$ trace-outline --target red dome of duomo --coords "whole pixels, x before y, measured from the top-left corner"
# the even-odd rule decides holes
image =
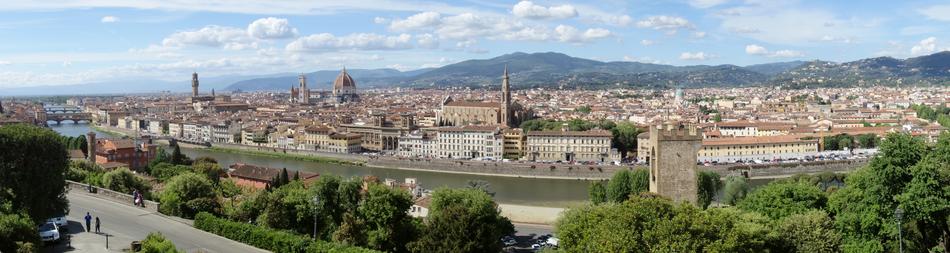
[[[356,83],[354,79],[348,74],[345,68],[344,68],[334,81],[333,86],[333,91],[348,90],[356,90]]]

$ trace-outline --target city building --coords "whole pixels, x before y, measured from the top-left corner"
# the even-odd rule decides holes
[[[310,126],[305,129],[304,141],[305,149],[324,152],[341,153],[357,153],[361,151],[361,140],[362,136],[358,134],[348,133],[335,133],[331,128],[323,126]]]
[[[581,162],[607,162],[612,160],[619,159],[616,151],[611,149],[611,140],[612,136],[611,132],[604,130],[589,130],[587,131],[528,131],[526,134],[526,155],[528,160],[535,161],[558,161]]]
[[[360,97],[356,90],[356,81],[349,75],[344,67],[340,74],[336,78],[333,83],[332,95],[329,102],[337,104],[342,103],[352,102],[356,102],[360,101]]]
[[[818,138],[793,135],[782,135],[778,136],[768,136],[702,139],[702,147],[698,153],[697,162],[718,162],[755,161],[753,160],[769,161],[778,159],[785,160],[794,158],[800,160],[806,157],[813,157],[818,155],[819,149]]]
[[[97,164],[116,163],[122,163],[127,167],[134,170],[144,169],[150,161],[154,159],[157,154],[157,145],[141,142],[143,143],[136,143],[136,140],[128,139],[94,139],[96,137],[91,137],[95,142],[93,149],[95,156],[95,161]]]
[[[416,130],[399,138],[398,144],[397,155],[404,157],[424,157],[429,158],[437,156],[436,141],[436,132]]]
[[[501,126],[481,126],[468,125],[462,126],[439,127],[432,130],[437,131],[437,139],[435,144],[437,157],[443,158],[464,159],[488,159],[499,160],[503,159],[504,149],[504,138],[501,133]]]
[[[361,145],[364,150],[377,151],[395,151],[398,147],[399,137],[410,132],[416,128],[412,114],[401,114],[398,121],[394,122],[388,119],[385,113],[374,113],[371,117],[369,124],[365,122],[359,122],[351,124],[341,124],[340,126],[348,133],[358,134],[362,136],[361,141]]]

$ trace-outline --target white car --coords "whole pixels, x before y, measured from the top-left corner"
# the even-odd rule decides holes
[[[49,242],[56,242],[60,240],[60,233],[58,227],[55,223],[51,222],[47,222],[39,227],[38,229],[41,239],[44,243]]]
[[[47,222],[55,223],[58,227],[63,228],[67,227],[68,225],[68,221],[64,214],[60,216],[57,216],[47,219],[46,223]]]

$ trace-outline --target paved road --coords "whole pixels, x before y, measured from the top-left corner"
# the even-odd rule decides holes
[[[130,242],[143,239],[151,232],[160,232],[173,242],[181,250],[188,252],[268,252],[196,229],[191,226],[164,216],[125,204],[91,196],[81,192],[72,191],[66,195],[70,203],[69,226],[70,231],[73,235],[72,245],[74,249],[68,250],[65,245],[44,248],[46,252],[76,251],[81,252],[119,252],[130,247]],[[102,234],[83,232],[84,217],[88,211],[94,217],[98,216],[102,223],[101,230]],[[109,250],[105,249],[105,234],[109,235]]]

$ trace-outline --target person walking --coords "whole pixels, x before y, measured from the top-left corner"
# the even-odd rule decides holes
[[[85,217],[84,216],[86,227],[86,232],[90,232],[91,228],[91,221],[92,217],[88,211]]]
[[[95,218],[95,231],[96,233],[100,233],[100,220],[98,216],[96,217]]]

